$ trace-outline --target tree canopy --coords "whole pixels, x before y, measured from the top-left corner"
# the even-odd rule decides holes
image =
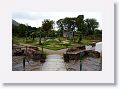
[[[42,23],[42,27],[43,31],[48,32],[53,29],[54,21],[53,20],[45,19]]]
[[[98,29],[99,25],[99,21],[98,23],[97,20],[94,18],[90,18],[84,19],[84,15],[79,15],[76,17],[67,17],[60,19],[59,20],[55,22],[55,21],[48,19],[44,19],[46,20],[42,21],[42,26],[38,28],[29,26],[27,25],[21,24],[18,26],[12,25],[13,35],[13,36],[24,37],[32,37],[32,38],[41,36],[42,37],[53,37],[59,35],[59,36],[63,36],[63,33],[64,31],[73,32],[73,37],[74,39],[74,35],[75,31],[78,35],[78,36],[82,37],[79,35],[86,35],[101,34],[102,32],[102,31]],[[55,24],[57,24],[58,29],[56,32],[54,29]]]

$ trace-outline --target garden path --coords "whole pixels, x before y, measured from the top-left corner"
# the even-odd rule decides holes
[[[66,67],[63,59],[61,55],[53,54],[55,55],[48,55],[46,61],[43,65],[42,67],[42,71],[66,71]]]

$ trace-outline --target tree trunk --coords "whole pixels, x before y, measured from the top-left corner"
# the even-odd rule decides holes
[[[75,35],[73,30],[73,42],[75,42],[75,37],[74,39]]]
[[[39,39],[39,44],[41,44],[41,33]]]
[[[80,34],[79,38],[78,43],[81,43],[82,37]]]

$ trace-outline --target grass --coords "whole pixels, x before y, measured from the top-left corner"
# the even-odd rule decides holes
[[[73,47],[73,45],[69,43],[67,44],[62,43],[64,42],[60,42],[56,40],[51,39],[49,40],[44,42],[43,45],[44,43],[43,48],[44,48],[52,50],[56,50],[65,49],[67,47],[68,48]],[[35,45],[38,46],[43,47],[40,45]]]
[[[81,42],[81,44],[86,45],[94,43],[99,42],[99,40],[89,40],[83,39]]]
[[[86,45],[94,43],[99,42],[99,40],[89,40],[83,39],[80,44],[72,42],[73,41],[67,40],[65,39],[67,38],[60,38],[62,39],[61,42],[58,40],[53,39],[49,39],[43,42],[44,46],[43,44],[43,49],[44,48],[52,50],[56,50],[65,49],[66,47],[67,44],[67,48],[71,48],[75,46],[84,45]],[[24,38],[13,37],[13,43],[16,44],[25,43],[23,44],[28,44],[39,47],[42,47],[41,45],[38,45],[38,42],[35,38],[34,42],[32,39],[28,39],[27,38],[27,43],[25,38]],[[65,43],[66,40],[67,43]]]
[[[28,39],[28,37],[26,42],[26,38],[13,37],[13,43],[18,44],[22,43],[27,44],[27,43],[30,44],[36,42],[31,39]]]
[[[61,44],[57,44],[53,43],[49,45],[45,45],[42,47],[47,49],[54,50],[59,50],[67,48],[65,47],[70,48],[74,46],[72,45],[70,45],[70,44],[66,46],[66,45]]]

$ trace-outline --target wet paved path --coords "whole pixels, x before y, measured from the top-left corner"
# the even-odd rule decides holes
[[[61,55],[53,54],[55,55],[48,55],[45,63],[43,64],[42,71],[66,71],[66,69],[64,61]]]

